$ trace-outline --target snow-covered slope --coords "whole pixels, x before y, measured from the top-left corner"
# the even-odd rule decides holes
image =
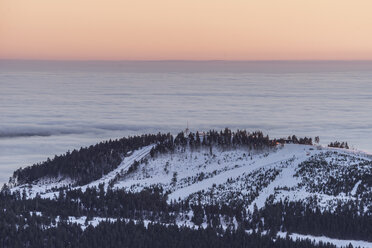
[[[323,236],[317,237],[318,236],[307,235],[303,235],[294,233],[292,234],[288,234],[289,237],[293,240],[298,240],[296,239],[305,240],[310,240],[316,243],[317,244],[321,242],[324,243],[329,243],[334,245],[337,247],[349,247],[350,244],[354,247],[372,248],[372,242],[361,241],[353,240],[347,240],[335,239]],[[282,232],[278,232],[278,236],[284,238],[286,238],[287,234],[288,233]]]
[[[25,190],[27,197],[31,198],[36,197],[37,194],[44,198],[52,198],[59,194],[58,193],[59,189],[73,185],[73,180],[64,178],[65,179],[47,179],[38,181],[33,184],[25,185],[20,185],[12,188],[11,191],[21,191]],[[80,188],[84,191],[88,187],[98,187],[99,184],[105,184],[107,188],[107,186],[111,180],[115,180],[115,177],[125,174],[129,168],[135,161],[139,162],[140,161],[147,156],[148,156],[151,150],[154,144],[132,152],[130,156],[124,158],[121,164],[117,168],[101,178],[86,185],[79,187],[74,187],[75,189]]]
[[[162,153],[150,157],[151,150],[155,145],[148,146],[129,153],[117,168],[101,178],[86,185],[71,187],[75,183],[69,178],[56,178],[42,179],[28,185],[21,185],[11,188],[12,192],[19,191],[25,193],[28,198],[33,198],[39,195],[43,198],[52,199],[58,197],[61,188],[80,189],[84,192],[89,187],[97,187],[104,184],[104,189],[124,189],[130,192],[139,192],[147,188],[161,188],[166,196],[169,203],[186,200],[190,203],[206,205],[217,205],[242,206],[252,214],[255,208],[264,210],[265,202],[298,201],[309,203],[323,211],[334,211],[338,205],[350,202],[363,203],[365,214],[372,209],[372,156],[363,152],[316,146],[292,144],[286,144],[260,150],[252,150],[242,146],[230,149],[215,146],[211,149],[207,148],[194,149],[182,147],[177,147],[175,151]],[[302,238],[308,238],[332,243],[339,247],[344,245],[348,242],[366,247],[372,247],[371,242],[348,240],[342,240],[296,234],[290,234],[291,239]],[[192,209],[176,217],[174,223],[180,226],[197,227],[192,220],[193,214]],[[106,219],[101,217],[95,217],[89,222],[82,217],[78,219],[72,216],[69,222],[97,224]],[[229,225],[234,227],[238,225],[235,218],[225,223],[222,214],[220,224],[226,229]],[[207,223],[203,221],[200,227],[206,227]],[[285,236],[283,232],[278,232],[278,236]]]
[[[274,198],[274,201],[286,200],[293,201],[304,201],[314,198],[322,209],[332,210],[339,202],[366,198],[366,210],[371,204],[365,196],[365,192],[371,192],[371,177],[372,173],[371,158],[368,154],[353,151],[304,145],[287,144],[268,150],[258,151],[241,148],[224,150],[216,147],[211,151],[207,149],[193,150],[181,148],[171,153],[162,154],[153,158],[149,156],[152,146],[145,147],[134,152],[122,162],[118,168],[96,181],[80,187],[83,191],[88,187],[96,187],[102,183],[113,188],[124,188],[129,191],[137,192],[149,187],[161,187],[168,195],[168,202],[187,199],[192,202],[209,203],[241,203],[252,211],[255,204],[260,209],[269,197]],[[34,197],[38,194],[45,198],[52,198],[58,195],[57,188],[68,185],[69,180],[62,180],[50,184],[39,182],[33,185],[23,185],[15,187],[12,191],[25,189],[29,197]],[[134,172],[128,173],[128,169],[136,161],[142,161]]]
[[[125,188],[130,191],[139,191],[146,187],[161,187],[168,193],[168,202],[184,199],[207,203],[228,203],[240,201],[252,211],[255,204],[259,208],[263,207],[269,196],[274,196],[275,201],[284,200],[304,200],[315,197],[321,207],[331,209],[336,205],[339,200],[344,201],[352,200],[363,197],[364,188],[370,190],[367,174],[372,176],[371,158],[362,153],[351,152],[344,150],[315,147],[311,146],[289,144],[272,150],[259,152],[240,149],[224,151],[215,148],[212,155],[207,151],[179,151],[172,154],[166,154],[149,160],[141,164],[138,170],[127,176],[115,184],[113,188]],[[334,184],[333,180],[338,180],[339,189],[332,189]],[[313,165],[322,162],[319,168]]]

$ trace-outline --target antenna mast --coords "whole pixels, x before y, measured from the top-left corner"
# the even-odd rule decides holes
[[[188,121],[187,122],[187,126],[185,130],[185,131],[186,136],[189,132],[189,128]]]

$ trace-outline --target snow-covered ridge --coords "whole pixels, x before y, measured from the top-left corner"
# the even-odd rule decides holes
[[[106,189],[109,184],[113,188],[123,188],[129,191],[138,192],[147,187],[161,187],[168,195],[168,202],[187,199],[191,201],[206,203],[227,203],[240,201],[252,212],[254,205],[261,209],[269,197],[274,197],[274,201],[286,200],[293,201],[306,201],[311,198],[317,198],[319,208],[331,210],[341,201],[345,202],[363,198],[366,190],[370,191],[366,176],[372,175],[371,160],[368,155],[361,152],[307,145],[287,144],[265,150],[255,151],[243,147],[225,150],[214,146],[212,152],[208,149],[180,149],[173,152],[159,155],[153,158],[149,156],[152,146],[148,146],[133,152],[130,156],[126,157],[117,168],[98,180],[83,186],[76,187],[73,189],[81,188],[84,192],[87,187],[96,187],[104,182]],[[39,182],[33,185],[23,185],[15,187],[12,191],[25,189],[28,197],[35,197],[37,193],[44,198],[53,198],[59,195],[57,188],[64,187],[70,183],[67,179],[62,181],[49,184]],[[136,161],[142,161],[134,172],[127,173],[128,169]],[[333,188],[332,180],[340,180],[341,187]],[[366,208],[372,203],[367,201]]]

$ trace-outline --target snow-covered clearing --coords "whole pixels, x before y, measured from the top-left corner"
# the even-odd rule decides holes
[[[306,156],[303,148],[299,149],[295,146],[288,145],[274,153],[272,153],[268,156],[256,161],[256,163],[252,165],[245,166],[222,173],[216,176],[209,179],[204,180],[187,187],[179,189],[172,193],[168,197],[168,201],[187,198],[186,197],[201,190],[205,190],[211,187],[215,184],[220,184],[227,181],[227,179],[232,178],[238,177],[244,173],[248,173],[254,170],[258,169],[262,167],[269,167],[277,165],[281,162],[285,161],[297,156]]]
[[[308,239],[313,241],[316,243],[322,242],[325,243],[330,243],[338,247],[346,247],[350,244],[352,244],[354,248],[355,247],[372,248],[372,242],[363,241],[351,240],[345,240],[335,239],[323,236],[315,236],[292,233],[293,234],[289,234],[289,237],[294,240],[300,239],[304,240]],[[278,236],[282,238],[285,238],[287,234],[286,232],[278,232]]]
[[[210,178],[225,172],[233,173],[234,170],[241,167],[254,164],[263,156],[262,152],[258,153],[247,149],[240,149],[225,151],[214,149],[213,155],[209,155],[209,150],[202,149],[197,151],[192,151],[188,150],[184,152],[178,151],[174,153],[161,155],[148,161],[148,164],[141,164],[137,171],[133,173],[123,180],[114,185],[115,188],[126,188],[135,191],[139,191],[146,187],[160,185],[167,190],[174,191],[191,185],[200,181],[204,181]],[[170,184],[175,173],[177,173],[177,182]]]
[[[290,161],[287,167],[282,169],[282,171],[276,178],[276,179],[260,192],[258,197],[250,204],[249,209],[252,213],[255,204],[259,209],[263,207],[264,207],[266,199],[271,195],[275,193],[277,187],[285,187],[290,188],[296,186],[299,182],[298,178],[295,178],[294,175],[296,172],[297,165],[302,162],[306,160],[308,157],[300,153],[293,161]]]
[[[184,227],[192,229],[197,229],[201,228],[206,229],[208,226],[206,222],[203,222],[200,226],[195,224],[190,220],[193,214],[190,212],[188,220],[178,220],[174,223],[162,223],[158,221],[143,220],[139,220],[124,218],[114,218],[92,217],[88,222],[86,216],[77,217],[73,216],[67,216],[67,223],[80,225],[80,226],[83,231],[89,226],[96,227],[102,222],[107,222],[114,223],[119,220],[128,223],[132,220],[134,224],[143,224],[146,229],[149,224],[159,224],[167,226],[175,225],[179,227]],[[227,230],[227,228],[231,228],[236,229],[238,226],[236,219],[234,219],[232,224],[225,223],[224,218],[220,216],[221,222],[221,226],[223,230]],[[62,221],[58,215],[56,218],[56,224]],[[41,212],[36,214],[39,216],[42,216]],[[57,225],[53,225],[49,227],[54,227]],[[34,214],[36,213],[31,213]]]
[[[53,192],[53,190],[64,187],[66,187],[75,183],[72,179],[68,178],[58,178],[56,179],[44,179],[40,180],[34,184],[29,184],[21,185],[11,188],[11,192],[19,191],[21,193],[25,192],[27,198],[35,198],[38,194],[43,198],[52,198],[54,197],[54,193],[46,193],[49,192]]]
[[[234,178],[239,176],[244,173],[248,173],[263,167],[271,167],[279,164],[290,159],[295,157],[306,158],[306,152],[303,150],[309,147],[303,146],[291,145],[287,145],[282,148],[277,150],[266,157],[260,158],[262,159],[257,159],[255,163],[244,166],[221,173],[209,179],[204,180],[183,188],[177,190],[171,193],[168,197],[168,201],[175,200],[179,199],[179,198],[183,199],[192,194],[202,190],[205,190],[211,187],[215,184],[220,184],[226,182],[230,178]]]

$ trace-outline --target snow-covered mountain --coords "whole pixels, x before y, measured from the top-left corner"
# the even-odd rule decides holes
[[[100,178],[84,185],[77,185],[73,178],[65,177],[44,177],[27,184],[22,184],[11,187],[10,192],[18,192],[29,199],[39,197],[52,200],[57,199],[64,190],[77,190],[84,192],[88,189],[101,187],[106,191],[124,190],[126,192],[138,193],[148,189],[160,189],[169,205],[186,202],[192,206],[229,206],[242,208],[247,215],[243,215],[247,223],[253,220],[256,212],[279,203],[300,203],[313,210],[331,214],[338,212],[341,206],[357,206],[358,210],[357,216],[371,216],[372,210],[372,156],[362,152],[343,149],[324,147],[318,145],[284,144],[279,144],[261,149],[256,149],[243,146],[229,147],[218,146],[202,147],[178,146],[173,150],[152,155],[151,153],[157,144],[150,145],[128,152],[118,167]],[[169,224],[184,225],[189,227],[202,226],[206,227],[208,223],[206,217],[202,217],[202,223],[197,223],[193,220],[194,210],[172,213],[177,217]],[[341,246],[350,242],[365,247],[372,247],[372,242],[365,241],[356,241],[352,239],[339,237],[335,239],[324,237],[325,241]],[[240,222],[235,217],[229,220],[225,219],[221,223],[224,228],[232,227],[237,228]],[[92,222],[86,222],[71,216],[70,221],[85,225],[97,223],[105,219],[98,217]],[[268,231],[255,224],[247,224],[246,232],[259,231],[263,233]],[[313,233],[297,234],[292,232],[292,236],[298,238],[308,238]],[[278,236],[285,236],[286,232],[279,228]],[[264,216],[261,222],[267,221]]]
[[[226,149],[213,148],[212,152],[208,149],[193,150],[189,149],[180,149],[171,153],[164,154],[151,158],[149,154],[153,145],[145,147],[135,151],[120,164],[117,168],[101,178],[83,186],[72,187],[72,189],[80,188],[84,191],[88,187],[96,187],[100,184],[104,183],[106,187],[120,188],[133,192],[139,192],[145,188],[160,187],[167,193],[168,202],[188,199],[192,201],[204,203],[222,203],[241,202],[252,211],[255,204],[259,208],[264,206],[266,200],[280,201],[286,199],[290,201],[299,200],[305,201],[315,197],[320,208],[332,209],[339,201],[361,200],[367,198],[366,194],[371,191],[372,156],[366,153],[334,148],[294,144],[284,144],[272,149],[258,151],[240,148],[236,149]],[[49,179],[38,180],[32,184],[20,185],[10,189],[14,191],[21,191],[26,190],[28,197],[34,197],[38,194],[43,198],[52,198],[58,195],[59,189],[73,185],[73,180],[65,178]],[[136,161],[142,161],[134,172],[128,173],[128,169]]]

